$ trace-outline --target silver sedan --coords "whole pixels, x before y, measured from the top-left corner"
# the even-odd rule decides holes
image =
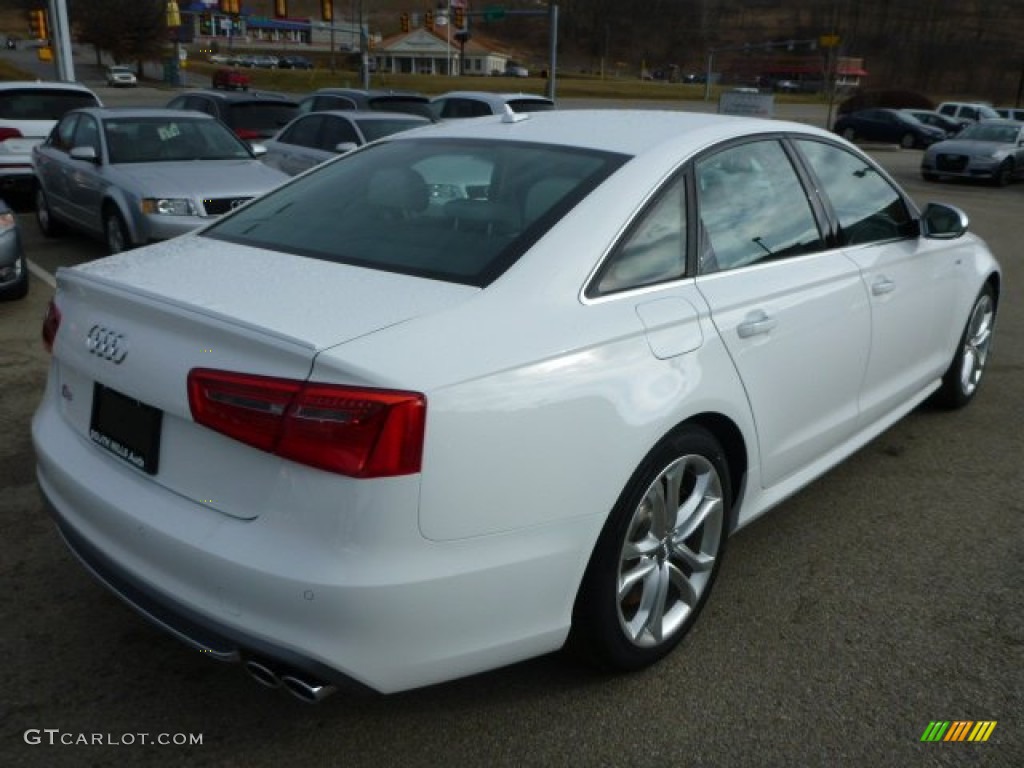
[[[385,136],[431,124],[429,119],[415,115],[386,112],[356,111],[323,111],[302,115],[283,128],[275,138],[265,142],[267,153],[263,159],[267,165],[290,175],[296,175],[340,154]]]
[[[111,253],[186,233],[282,183],[287,177],[256,159],[264,150],[252,150],[213,116],[160,108],[107,109],[95,108],[70,111],[33,152],[33,165],[37,179],[36,214],[41,232],[50,237],[66,226],[104,239]]]

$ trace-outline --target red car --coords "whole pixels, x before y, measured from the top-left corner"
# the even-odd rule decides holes
[[[251,82],[250,76],[237,69],[222,68],[215,71],[212,76],[212,88],[222,88],[228,90],[248,90],[250,86]]]

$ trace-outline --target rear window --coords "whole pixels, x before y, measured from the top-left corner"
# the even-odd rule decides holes
[[[299,114],[297,105],[287,102],[259,101],[248,102],[232,103],[227,118],[227,123],[233,130],[245,129],[258,132],[264,136],[270,136],[274,134]]]
[[[417,115],[433,119],[433,113],[428,99],[424,98],[420,99],[404,97],[386,96],[388,97],[377,97],[370,100],[369,109],[373,111],[393,112]]]
[[[554,104],[550,102],[533,99],[511,99],[507,102],[513,112],[520,113],[549,111],[554,109]]]
[[[99,106],[97,99],[91,93],[58,89],[31,88],[23,90],[19,89],[0,91],[0,119],[19,120],[46,120],[55,121],[61,118],[69,111],[77,108]]]
[[[389,135],[414,128],[421,127],[427,123],[409,118],[396,118],[394,119],[368,120],[357,120],[357,124],[367,142],[373,141]]]
[[[623,155],[528,143],[435,139],[389,141],[345,156],[269,194],[204,231],[203,236],[335,262],[484,287],[499,276],[568,211],[629,158]]]

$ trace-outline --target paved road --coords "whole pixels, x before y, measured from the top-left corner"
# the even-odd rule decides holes
[[[36,280],[27,301],[0,306],[0,572],[0,651],[5,661],[0,697],[0,766],[277,766],[290,764],[356,766],[1006,766],[1024,766],[1024,492],[1021,396],[1024,391],[1024,318],[1019,233],[1024,184],[1006,189],[918,182],[916,153],[893,151],[878,156],[922,200],[930,196],[961,204],[1004,261],[1007,279],[993,362],[975,404],[956,415],[923,408],[731,541],[719,583],[695,629],[671,657],[655,668],[631,676],[603,676],[557,654],[452,684],[386,697],[363,692],[338,694],[315,708],[257,686],[238,669],[211,662],[150,627],[91,580],[63,547],[42,510],[34,485],[28,425],[48,364],[38,341],[39,320],[50,291]],[[43,244],[25,214],[26,245],[35,260],[50,266],[99,256],[100,247],[81,237]],[[919,743],[930,720],[994,720],[999,723],[986,744]],[[201,735],[201,746],[143,745],[141,734]],[[59,745],[61,740],[92,742],[95,733],[108,744]]]

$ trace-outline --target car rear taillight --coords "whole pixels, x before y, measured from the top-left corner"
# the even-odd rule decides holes
[[[254,447],[306,465],[358,478],[385,477],[418,473],[421,468],[426,410],[426,397],[420,393],[341,386],[206,369],[192,369],[188,376],[188,390],[191,413],[196,422]]]
[[[61,323],[61,312],[52,298],[48,304],[44,317],[42,327],[42,338],[44,346],[48,353],[52,353],[53,346]]]
[[[21,138],[23,135],[18,129],[10,127],[0,127],[0,141],[5,141],[11,138]]]
[[[240,139],[248,141],[261,138],[261,134],[257,131],[250,129],[238,128],[234,131]]]

